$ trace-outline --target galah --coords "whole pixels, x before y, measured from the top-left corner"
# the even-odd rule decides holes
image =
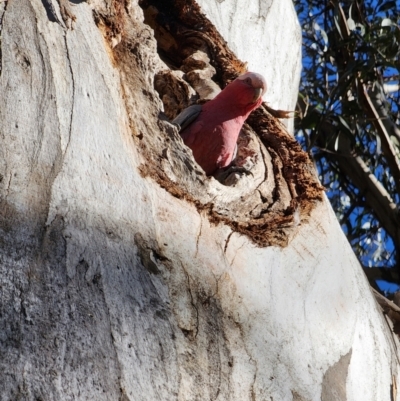
[[[201,106],[197,105],[191,106],[184,110],[172,122],[180,127],[180,133],[185,144],[192,150],[194,158],[203,169],[207,175],[211,175],[219,169],[229,166],[235,154],[237,140],[242,126],[250,113],[261,105],[263,96],[267,87],[264,77],[258,73],[248,72],[237,78],[224,88],[215,98]]]

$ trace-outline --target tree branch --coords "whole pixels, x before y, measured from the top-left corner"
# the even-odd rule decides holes
[[[377,280],[385,280],[385,281],[398,283],[400,279],[400,276],[398,270],[393,268],[375,267],[367,267],[363,266],[363,269],[367,277],[370,282],[374,282]]]
[[[334,160],[338,165],[339,169],[344,173],[359,190],[362,196],[364,196],[367,206],[372,210],[383,227],[392,238],[395,245],[396,249],[400,249],[400,220],[397,206],[390,195],[379,181],[371,172],[360,156],[354,155],[351,151],[351,142],[344,140],[338,142],[338,151],[326,153],[327,157]],[[323,134],[321,137],[328,138],[337,138],[337,127],[325,119],[320,128]],[[333,147],[331,143],[329,147]]]
[[[377,291],[375,289],[371,289],[378,303],[381,307],[384,313],[385,313],[391,318],[393,322],[400,322],[400,308],[391,301],[382,295]]]
[[[396,150],[390,138],[388,131],[386,127],[390,128],[390,124],[388,124],[388,118],[379,114],[372,101],[369,95],[365,84],[359,85],[359,95],[365,108],[366,114],[371,120],[381,140],[383,152],[388,163],[396,185],[397,192],[400,196],[400,162],[396,154]],[[380,107],[381,112],[384,107]]]

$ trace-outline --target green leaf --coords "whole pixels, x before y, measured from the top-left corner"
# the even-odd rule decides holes
[[[335,8],[335,13],[334,20],[337,30],[341,38],[343,39],[343,36],[341,32],[339,21],[339,17],[337,13],[336,14],[336,10]]]
[[[379,7],[377,11],[380,12],[381,12],[393,9],[394,10],[396,10],[396,1],[388,1],[383,4],[383,5]]]
[[[376,152],[375,152],[378,157],[381,153],[381,139],[379,135],[376,135]]]
[[[321,29],[319,25],[316,21],[313,21],[313,27],[315,31],[319,31]]]
[[[338,117],[340,121],[341,125],[343,125],[351,134],[352,132],[352,130],[351,129],[345,120],[342,116],[338,115]]]
[[[388,18],[384,18],[381,23],[381,26],[384,27],[389,27],[393,25],[393,24],[392,20]]]
[[[334,149],[337,153],[339,145],[339,141],[340,133],[339,133],[336,138],[335,141],[334,145]]]
[[[392,135],[391,134],[390,138],[393,144],[399,149],[400,149],[400,145],[399,141],[396,136]]]
[[[351,18],[350,17],[347,21],[348,26],[351,31],[355,30],[356,29],[356,25],[355,21]]]
[[[352,3],[349,8],[349,19],[351,19],[352,11],[353,3]],[[350,26],[349,27],[350,29]]]
[[[328,36],[324,30],[322,28],[321,30],[321,35],[326,45],[327,43],[328,45]]]
[[[356,28],[360,35],[363,36],[365,35],[366,30],[364,25],[360,23],[357,23],[356,26]]]

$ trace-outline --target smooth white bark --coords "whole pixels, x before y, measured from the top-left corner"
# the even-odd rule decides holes
[[[154,40],[148,40],[148,59],[142,60],[148,71],[147,80],[132,90],[134,97],[127,100],[121,88],[121,76],[111,59],[105,41],[93,19],[91,5],[82,1],[73,8],[77,17],[74,30],[64,30],[62,26],[49,20],[41,0],[9,0],[2,24],[2,70],[0,80],[2,242],[0,283],[2,287],[2,355],[0,380],[4,399],[101,400],[206,400],[388,400],[393,375],[397,377],[398,361],[386,323],[378,310],[364,276],[327,202],[318,203],[308,220],[294,228],[289,246],[258,248],[246,237],[233,232],[228,226],[211,224],[206,215],[184,200],[177,199],[151,179],[142,177],[137,167],[146,162],[132,131],[158,136],[158,112],[162,106],[152,87],[152,77],[158,68]],[[272,55],[264,68],[270,81],[278,83],[270,89],[277,104],[293,105],[296,88],[286,91],[286,76],[298,77],[299,59],[283,64]],[[274,14],[273,20],[281,18],[271,31],[263,25],[271,15],[259,16],[260,32],[276,45],[287,30],[288,19],[294,32],[299,30],[293,14]],[[143,16],[135,1],[131,4],[131,17],[140,28]],[[289,1],[278,0],[264,12],[282,7],[291,8]],[[225,34],[229,44],[237,39],[230,29]],[[136,104],[128,116],[126,101]],[[294,40],[297,56],[299,43]],[[143,95],[143,88],[153,97]]]
[[[264,98],[273,108],[287,110],[294,110],[296,106],[301,67],[301,42],[302,38],[299,24],[292,1],[278,1],[266,0],[261,1],[229,0],[218,1],[212,0],[199,0],[198,2],[206,14],[228,42],[231,48],[241,60],[248,63],[249,70],[257,71],[265,76],[268,86],[268,90]],[[289,120],[291,128],[293,127]]]

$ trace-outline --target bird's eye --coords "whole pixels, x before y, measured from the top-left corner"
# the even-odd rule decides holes
[[[250,79],[249,77],[245,79],[245,81],[247,84],[251,84],[252,83],[251,78]]]

